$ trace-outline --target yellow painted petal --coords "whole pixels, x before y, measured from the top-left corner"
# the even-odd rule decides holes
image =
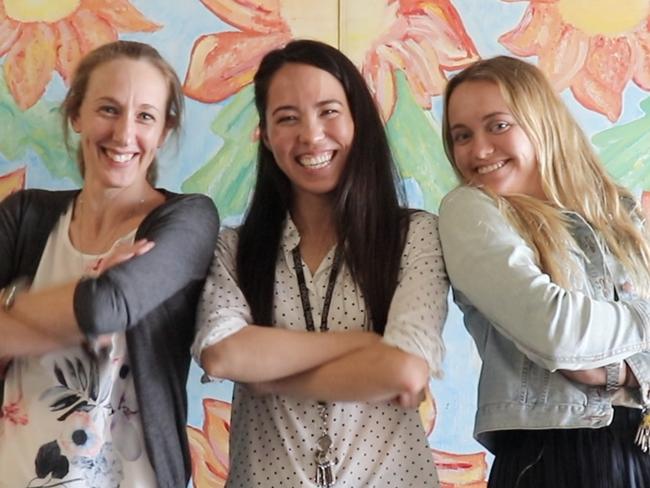
[[[218,468],[219,464],[207,440],[202,431],[191,426],[187,426],[187,431],[189,443],[189,448],[192,461],[192,479],[194,488],[201,488],[208,487],[223,488],[227,477],[227,473]]]
[[[35,104],[44,92],[46,86],[50,80],[56,63],[56,37],[54,32],[47,24],[41,23],[23,24],[22,33],[10,50],[4,62],[4,74],[9,90],[19,107],[24,110]]]
[[[133,6],[129,0],[84,0],[83,4],[85,9],[93,12],[98,16],[106,21],[116,29],[121,32],[152,32],[158,30],[161,26],[149,20],[137,9]]]
[[[485,481],[487,470],[487,464],[485,458],[485,453],[463,454],[455,454],[443,451],[432,449],[432,453],[442,487],[456,487],[460,488],[477,487],[486,487]]]
[[[59,39],[57,52],[56,69],[60,74],[67,85],[76,67],[82,56],[81,46],[78,38],[76,29],[66,20],[61,20],[54,25]]]
[[[260,33],[272,33],[278,31],[285,31],[289,30],[280,13],[280,0],[268,0],[264,1],[260,0],[201,0],[202,3],[223,21],[244,31]]]
[[[437,410],[435,401],[432,396],[429,388],[427,386],[425,393],[425,398],[418,408],[418,410],[423,427],[427,436],[431,434],[434,428],[437,415]]]
[[[593,36],[590,41],[590,50],[583,68],[575,78],[572,84],[572,90],[577,100],[586,107],[605,115],[612,123],[619,118],[622,110],[622,91],[633,75],[632,54],[632,49],[627,38],[623,37],[612,39],[602,36]]]
[[[290,32],[279,32],[272,34],[261,34],[237,32],[222,32],[200,37],[194,44],[184,86],[184,90],[187,95],[202,102],[219,102],[229,97],[251,82],[261,59],[267,52],[286,43],[290,38]]]
[[[84,55],[97,47],[113,41],[117,40],[118,36],[117,31],[105,20],[97,16],[94,12],[87,10],[79,10],[75,15],[71,16],[70,22],[76,33],[82,55]]]
[[[635,69],[633,79],[638,86],[647,91],[650,91],[650,33],[648,30],[648,25],[646,29],[636,34],[635,35],[631,44],[635,52]]]
[[[26,168],[22,167],[9,173],[0,176],[0,201],[1,201],[8,196],[24,188],[26,175]]]

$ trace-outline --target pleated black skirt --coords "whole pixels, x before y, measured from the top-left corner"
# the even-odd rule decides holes
[[[497,434],[495,456],[487,488],[650,488],[650,453],[645,453],[633,442],[641,417],[640,410],[615,406],[614,418],[610,426],[597,429],[568,429],[504,431]]]

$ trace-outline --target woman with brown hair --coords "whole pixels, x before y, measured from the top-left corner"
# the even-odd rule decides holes
[[[209,266],[219,224],[213,202],[201,195],[179,195],[155,187],[156,155],[166,138],[180,128],[183,102],[180,83],[174,71],[153,47],[138,42],[118,41],[93,50],[79,64],[62,107],[65,132],[70,126],[79,136],[79,160],[84,186],[78,191],[27,190],[13,195],[0,204],[0,357],[10,361],[2,379],[2,415],[0,419],[0,484],[8,486],[185,487],[191,473],[185,426],[187,409],[185,386],[188,373],[196,303]]]

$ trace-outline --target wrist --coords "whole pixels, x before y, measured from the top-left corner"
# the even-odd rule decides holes
[[[0,306],[4,312],[8,312],[12,309],[15,303],[17,296],[28,288],[28,280],[25,278],[18,278],[12,282],[0,291]]]
[[[606,376],[606,382],[605,387],[606,391],[614,391],[625,385],[626,379],[626,369],[627,367],[625,361],[620,361],[615,363],[609,364],[605,366]]]

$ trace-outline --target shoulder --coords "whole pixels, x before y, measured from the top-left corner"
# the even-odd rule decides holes
[[[422,210],[408,210],[409,226],[404,246],[404,257],[418,255],[424,253],[440,253],[440,247],[438,229],[438,218],[435,214]]]
[[[443,218],[443,214],[450,212],[476,207],[481,208],[487,207],[496,208],[497,206],[493,198],[492,198],[482,190],[478,188],[469,186],[460,186],[451,191],[442,199],[440,207],[440,217]]]
[[[443,238],[446,234],[465,230],[470,227],[478,229],[499,229],[503,227],[511,228],[510,223],[496,201],[481,189],[467,186],[462,186],[452,191],[444,197],[440,205],[439,222],[440,233]]]
[[[9,222],[14,222],[16,226],[20,222],[27,224],[31,227],[38,227],[38,230],[47,228],[49,224],[53,225],[57,220],[66,210],[78,191],[52,191],[36,189],[30,189],[28,190],[22,190],[12,194],[0,202],[0,215],[5,225],[13,225]]]
[[[160,190],[166,198],[164,203],[152,211],[142,223],[142,227],[146,228],[164,223],[178,222],[183,224],[183,227],[190,228],[200,228],[205,232],[209,231],[216,236],[219,226],[219,216],[213,201],[207,196],[200,194],[181,194],[175,193],[165,190]]]

